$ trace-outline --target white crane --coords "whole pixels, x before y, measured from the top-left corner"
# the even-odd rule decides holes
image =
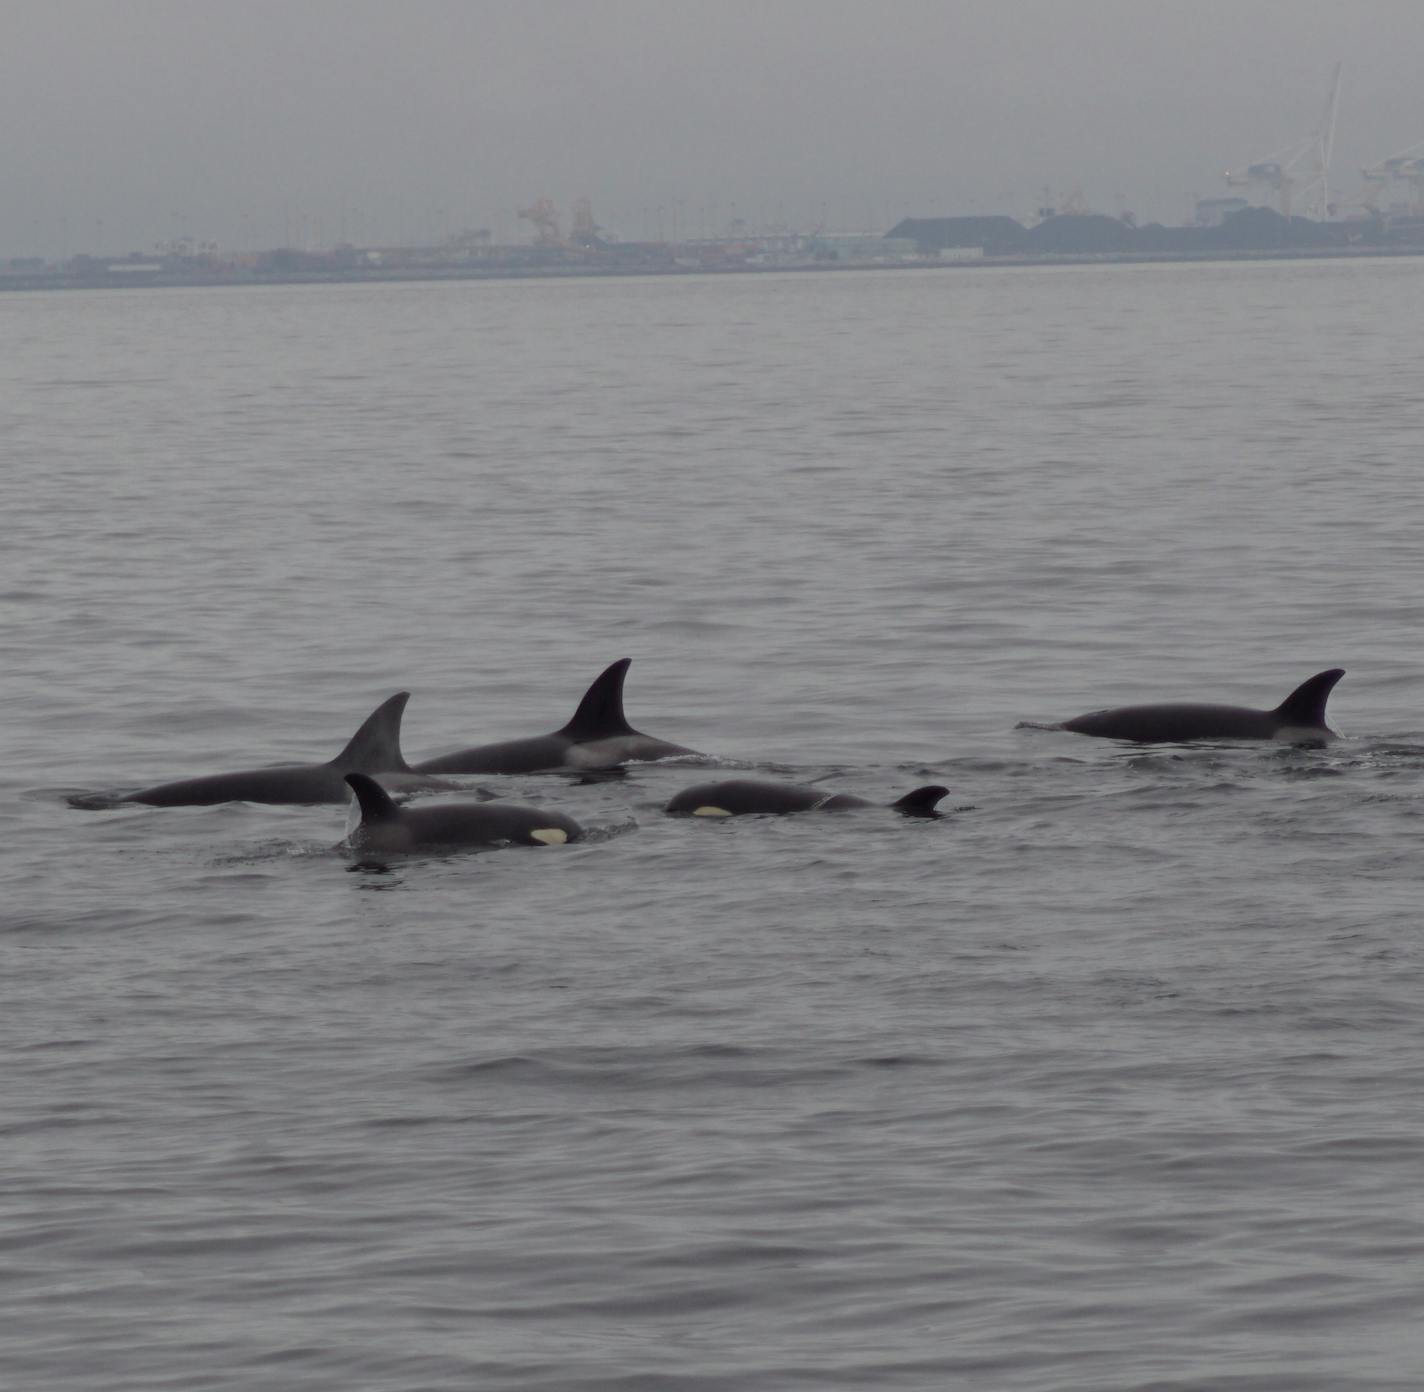
[[[1363,202],[1374,213],[1400,211],[1395,205],[1401,200],[1391,196],[1390,205],[1381,211],[1379,204],[1384,195],[1393,195],[1395,184],[1404,184],[1407,191],[1404,200],[1407,214],[1411,216],[1424,215],[1424,140],[1393,156],[1363,170],[1362,174],[1367,186]]]
[[[1308,137],[1249,166],[1241,173],[1226,172],[1228,186],[1255,190],[1259,196],[1261,190],[1268,190],[1275,195],[1277,210],[1286,218],[1298,212],[1322,220],[1330,211],[1328,174],[1334,139],[1342,65],[1337,62],[1322,118],[1317,127]]]

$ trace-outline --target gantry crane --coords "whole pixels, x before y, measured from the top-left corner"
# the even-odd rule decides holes
[[[1342,66],[1337,62],[1322,118],[1316,129],[1305,139],[1248,166],[1244,172],[1226,172],[1226,182],[1230,187],[1253,189],[1259,198],[1265,189],[1274,195],[1277,209],[1286,218],[1298,213],[1322,219],[1330,212],[1328,173],[1333,146]]]
[[[536,230],[536,244],[543,246],[556,246],[561,242],[557,213],[553,201],[545,197],[537,200],[530,207],[518,210],[518,217],[532,222]]]
[[[1424,140],[1395,155],[1363,170],[1362,174],[1366,183],[1365,206],[1375,213],[1396,211],[1399,199],[1392,197],[1382,210],[1379,205],[1397,184],[1403,184],[1407,190],[1404,200],[1408,216],[1424,216]]]

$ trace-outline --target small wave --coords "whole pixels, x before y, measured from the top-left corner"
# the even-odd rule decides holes
[[[80,791],[60,795],[68,806],[80,810],[105,811],[138,806],[124,801],[123,793],[111,792]]]
[[[639,830],[639,823],[630,816],[626,821],[611,824],[585,827],[583,835],[572,846],[592,844],[610,841]]]
[[[247,848],[214,856],[206,863],[213,868],[224,868],[257,865],[268,862],[302,860],[314,858],[328,858],[340,853],[342,846],[324,842],[297,842],[281,840],[274,840],[256,844]]]
[[[484,1079],[559,1089],[572,1085],[583,1091],[591,1088],[630,1091],[726,1086],[760,1088],[839,1077],[856,1067],[897,1067],[903,1063],[866,1063],[852,1059],[814,1060],[787,1057],[781,1050],[757,1049],[715,1040],[672,1050],[613,1046],[535,1054],[511,1054],[444,1065],[427,1075],[432,1082],[467,1082]]]

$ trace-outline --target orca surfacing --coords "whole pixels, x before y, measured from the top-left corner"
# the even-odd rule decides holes
[[[781,814],[814,810],[832,810],[885,806],[851,794],[834,794],[813,785],[742,779],[705,783],[684,789],[672,798],[664,810],[669,814],[705,817],[722,817],[757,814]],[[927,786],[916,789],[889,806],[906,816],[937,817],[936,805],[950,790],[940,786]]]
[[[629,725],[623,711],[623,684],[632,659],[622,658],[608,667],[590,686],[568,724],[550,734],[473,747],[426,760],[415,765],[416,772],[434,774],[483,774],[528,773],[559,769],[598,770],[612,768],[629,761],[648,761],[697,752],[641,733]]]
[[[1268,710],[1198,703],[1166,703],[1114,708],[1091,712],[1054,725],[1039,727],[1140,743],[1171,743],[1204,740],[1271,740],[1301,744],[1322,744],[1336,737],[1325,721],[1325,707],[1331,691],[1345,674],[1344,669],[1336,668],[1317,673],[1299,686],[1278,707]]]
[[[573,819],[555,811],[506,803],[447,804],[415,808],[400,808],[373,778],[353,772],[344,778],[359,802],[361,820],[348,839],[353,850],[363,854],[402,854],[439,849],[484,847],[508,844],[558,846],[581,838],[584,830]]]
[[[451,786],[438,779],[418,775],[406,762],[400,750],[400,727],[409,692],[399,692],[377,707],[334,760],[320,764],[277,766],[213,775],[157,785],[124,796],[118,801],[160,806],[206,805],[234,801],[289,805],[343,803],[350,796],[344,778],[349,771],[382,776],[387,787],[398,792]]]

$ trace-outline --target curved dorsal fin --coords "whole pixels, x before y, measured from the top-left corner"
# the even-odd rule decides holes
[[[1335,668],[1324,671],[1309,678],[1291,693],[1274,712],[1284,725],[1302,728],[1325,728],[1325,709],[1327,700],[1334,687],[1345,674],[1344,669]]]
[[[615,735],[635,733],[626,721],[623,709],[623,684],[631,659],[623,658],[613,663],[595,679],[584,695],[573,717],[557,734],[575,741],[589,741]]]
[[[410,772],[401,752],[400,737],[402,715],[410,696],[410,692],[398,692],[383,703],[369,716],[337,757],[331,761],[332,766],[362,772]]]
[[[367,775],[360,773],[347,773],[344,778],[355,794],[359,804],[363,822],[377,822],[399,818],[399,809],[380,784]]]
[[[907,816],[934,817],[939,815],[935,809],[937,805],[948,793],[949,789],[942,786],[931,785],[917,788],[892,804],[893,809]]]

